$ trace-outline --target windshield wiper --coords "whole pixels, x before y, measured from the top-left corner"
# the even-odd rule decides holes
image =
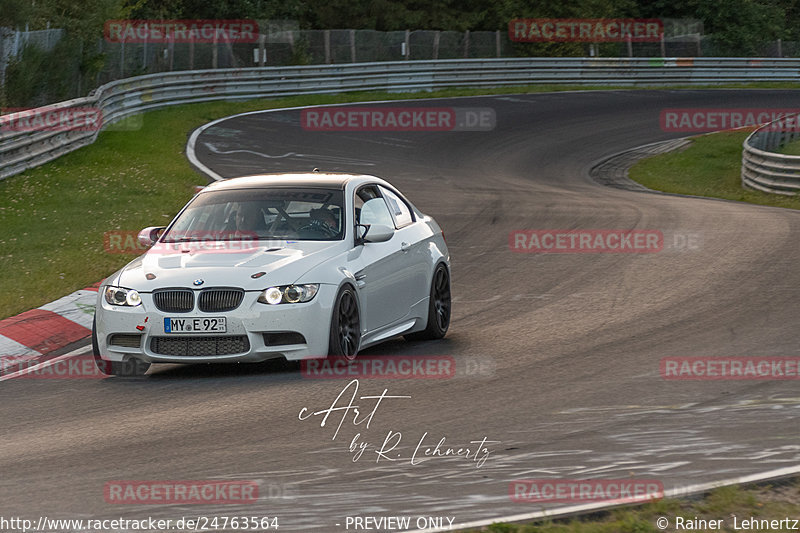
[[[284,236],[259,236],[253,237],[251,236],[237,237],[233,235],[228,238],[222,239],[207,238],[203,239],[195,237],[183,237],[178,239],[166,240],[161,242],[166,243],[175,243],[198,242],[223,242],[238,241],[253,242],[271,240],[284,241],[288,239]]]
[[[177,243],[192,242],[196,242],[201,240],[195,237],[181,237],[183,238],[162,241],[165,243]]]

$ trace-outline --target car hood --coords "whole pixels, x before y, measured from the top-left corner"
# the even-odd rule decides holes
[[[145,254],[130,263],[120,272],[115,284],[145,292],[164,287],[213,287],[217,286],[240,287],[246,290],[261,290],[272,285],[285,285],[300,281],[305,282],[314,282],[314,280],[299,280],[301,276],[315,266],[337,255],[343,247],[343,241],[330,242],[310,241],[297,242],[285,241],[281,243],[272,242],[268,244],[253,242],[238,243],[222,242],[197,242],[174,244],[158,243]],[[202,285],[195,285],[195,280],[203,280]],[[252,277],[263,272],[262,276]]]

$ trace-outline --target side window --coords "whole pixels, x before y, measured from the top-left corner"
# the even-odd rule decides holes
[[[413,216],[407,204],[397,195],[391,191],[383,187],[379,188],[388,205],[396,228],[401,228],[410,224],[413,222]]]

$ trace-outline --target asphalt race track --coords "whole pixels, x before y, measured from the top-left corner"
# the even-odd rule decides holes
[[[344,531],[346,516],[452,517],[458,522],[516,514],[556,506],[512,502],[507,491],[511,480],[535,478],[657,478],[669,489],[797,465],[800,461],[800,396],[793,381],[673,381],[660,378],[659,361],[670,356],[797,356],[800,352],[797,299],[800,295],[800,212],[730,202],[625,191],[597,185],[586,176],[592,165],[615,152],[687,134],[662,132],[658,115],[664,107],[797,107],[797,91],[684,90],[577,92],[394,103],[390,106],[482,107],[495,109],[498,126],[492,131],[448,132],[309,132],[300,127],[298,110],[233,117],[207,129],[197,140],[198,160],[226,178],[255,173],[319,169],[373,174],[387,178],[443,227],[452,256],[454,306],[450,332],[443,341],[410,343],[399,339],[362,353],[366,355],[451,355],[456,362],[456,377],[438,380],[359,380],[358,396],[395,395],[411,398],[384,399],[367,427],[346,416],[335,439],[338,413],[321,428],[321,416],[299,420],[300,411],[329,408],[349,381],[304,379],[297,367],[271,363],[253,366],[155,367],[146,379],[64,380],[9,380],[0,385],[0,499],[6,516],[84,518],[92,517],[277,516],[284,531]],[[103,487],[109,480],[208,480],[257,480],[260,501],[249,505],[111,505],[104,501]],[[510,251],[509,232],[526,229],[643,229],[663,232],[664,250],[647,254],[523,254]],[[493,441],[476,457],[423,457],[444,437],[446,446],[475,448],[473,441]],[[393,462],[376,454],[389,432],[400,435]],[[354,438],[370,445],[356,461],[350,447]],[[376,400],[357,400],[367,412]]]

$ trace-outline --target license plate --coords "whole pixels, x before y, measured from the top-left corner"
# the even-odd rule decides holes
[[[226,318],[222,317],[211,317],[209,318],[164,318],[164,329],[165,333],[226,333]]]

